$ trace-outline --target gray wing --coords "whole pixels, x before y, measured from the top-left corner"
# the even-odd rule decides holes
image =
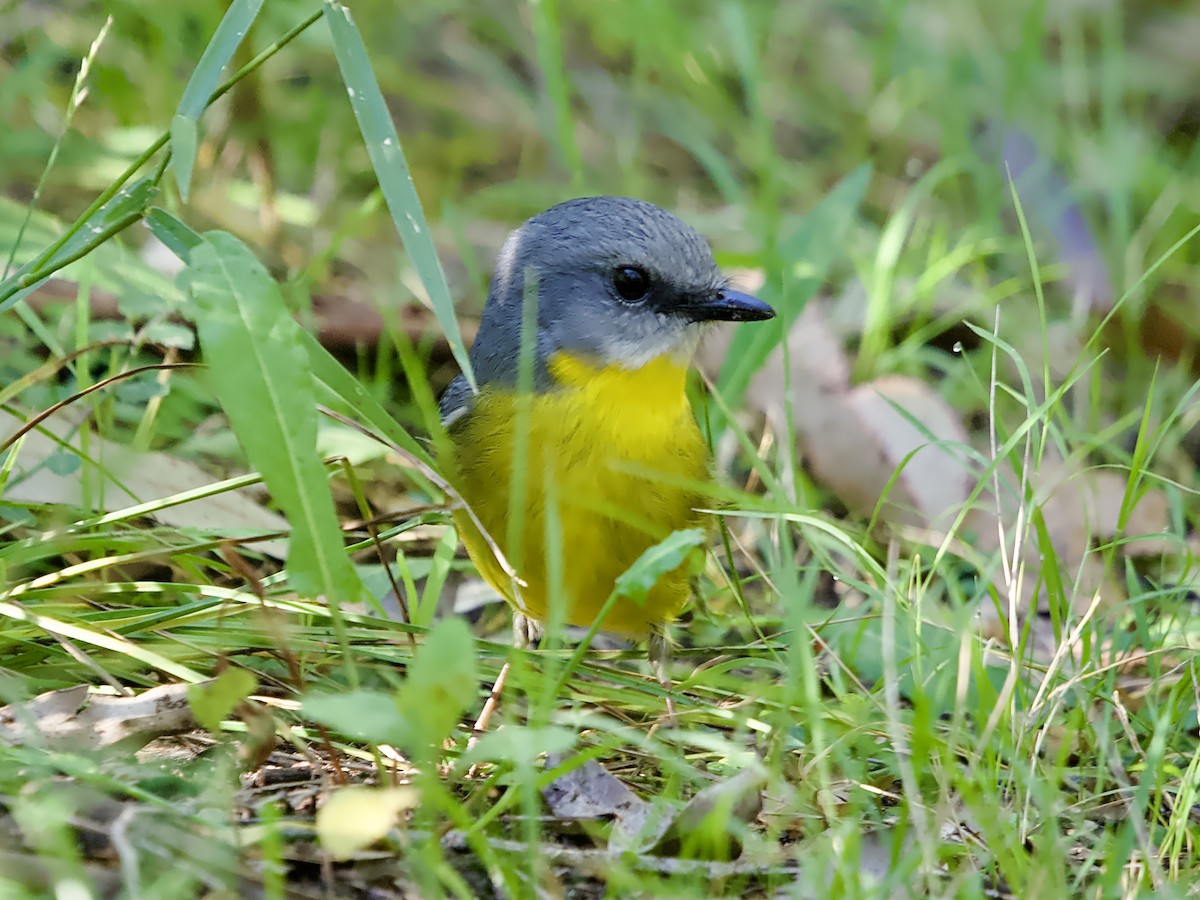
[[[449,385],[439,399],[439,411],[443,427],[448,427],[455,421],[470,411],[474,401],[474,394],[464,376],[460,374]]]

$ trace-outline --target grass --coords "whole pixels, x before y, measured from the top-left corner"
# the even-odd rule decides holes
[[[194,5],[116,5],[111,21],[31,7],[9,10],[0,57],[0,259],[0,703],[84,684],[113,697],[162,686],[202,727],[149,745],[148,725],[102,747],[74,706],[62,734],[28,727],[0,743],[0,896],[398,895],[435,896],[1194,896],[1197,879],[1198,746],[1195,599],[1195,236],[1200,187],[1189,57],[1167,39],[1200,27],[1188,8],[881,4],[538,4],[510,12],[418,2],[400,12],[297,0],[214,9]],[[476,583],[444,515],[445,479],[424,438],[438,431],[432,398],[454,372],[503,232],[559,198],[598,191],[641,195],[680,212],[709,236],[724,267],[757,271],[783,327],[742,332],[696,401],[724,474],[720,534],[677,638],[677,726],[663,724],[664,694],[633,649],[579,650],[555,636],[539,651],[512,651],[502,606],[445,614]],[[542,789],[586,757],[631,788],[651,819],[679,817],[668,853],[647,852],[621,815],[575,823],[545,806]],[[789,348],[777,370],[769,352],[797,319],[841,349],[858,386],[904,375],[928,392],[872,406],[848,384],[828,390],[840,407],[803,399],[837,364],[820,342]],[[338,360],[304,329],[320,318],[314,294],[378,309],[385,338]],[[258,484],[290,523],[287,561],[216,505]],[[963,475],[966,501],[938,519],[919,465],[927,442],[945,448],[944,476]],[[491,734],[472,744],[470,728],[503,664],[512,670]],[[734,859],[694,821],[705,819],[742,846]],[[846,450],[820,455],[848,423],[862,425]],[[143,252],[150,232],[177,258],[168,266]],[[763,423],[763,395],[793,400]]]

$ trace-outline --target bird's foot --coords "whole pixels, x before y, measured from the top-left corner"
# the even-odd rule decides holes
[[[673,648],[669,637],[664,630],[657,629],[651,632],[647,642],[649,662],[653,673],[665,691],[666,716],[663,723],[668,727],[674,727],[676,723],[676,708],[673,696],[673,686],[670,676],[670,666],[673,659]]]

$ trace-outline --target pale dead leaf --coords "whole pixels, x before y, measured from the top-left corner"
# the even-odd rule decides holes
[[[676,856],[686,853],[689,857],[710,860],[729,860],[741,855],[742,841],[730,823],[748,824],[756,820],[763,807],[762,791],[767,779],[765,769],[760,765],[751,765],[726,780],[710,785],[699,792],[683,807],[651,850],[661,855]]]
[[[597,760],[589,760],[582,765],[557,778],[543,789],[543,796],[552,815],[562,818],[596,818],[621,815],[645,805],[626,785],[610,773]],[[547,758],[547,768],[555,768],[563,762],[557,753]]]
[[[61,505],[111,513],[213,484],[213,477],[190,462],[159,452],[141,453],[89,433],[86,457],[77,453],[83,445],[79,422],[65,410],[52,415],[38,428],[27,433],[20,445],[15,467],[4,490],[3,499],[10,502]],[[172,527],[200,529],[236,537],[291,530],[285,518],[263,507],[247,489],[218,493],[154,511],[153,517]],[[286,558],[287,540],[275,539],[254,542],[253,547],[279,560]],[[0,409],[0,439],[16,431],[24,424],[19,418]],[[54,460],[67,460],[73,467],[64,474],[55,474]]]
[[[998,511],[1006,527],[1007,554],[1011,557],[1015,526],[1022,502],[1039,506],[1054,553],[1045,560],[1033,531],[1018,551],[1025,571],[1016,605],[1022,615],[1049,609],[1049,598],[1040,577],[1043,564],[1055,565],[1076,617],[1085,614],[1098,594],[1100,610],[1110,609],[1128,599],[1120,559],[1190,552],[1186,542],[1168,536],[1169,510],[1167,495],[1157,487],[1145,491],[1131,509],[1123,528],[1119,518],[1129,476],[1119,470],[1086,468],[1057,456],[1048,456],[1031,476],[1033,500],[1021,501],[1018,479],[1009,463],[1000,464],[1001,498]],[[969,513],[963,530],[973,533],[973,549],[985,558],[1000,549],[997,521],[997,501],[990,486]],[[1043,616],[1031,624],[1030,650],[1033,658],[1044,662],[1053,657],[1059,647],[1051,618]],[[1004,612],[987,602],[981,610],[980,629],[984,636],[1004,641],[1008,628]],[[1111,564],[1098,546],[1122,537]],[[993,569],[983,572],[1006,595],[998,562]]]
[[[1033,477],[1035,500],[1040,503],[1047,530],[1057,553],[1068,566],[1077,566],[1094,546],[1125,535],[1130,536],[1121,543],[1120,552],[1126,555],[1152,555],[1180,548],[1180,543],[1164,537],[1169,525],[1169,507],[1166,493],[1156,488],[1145,491],[1131,509],[1124,524],[1119,520],[1129,478],[1127,473],[1110,469],[1082,468],[1073,463],[1055,460],[1044,464]]]
[[[1012,337],[1012,342],[1025,370],[1033,381],[1039,396],[1044,396],[1046,384],[1043,376],[1048,372],[1051,386],[1056,386],[1071,376],[1072,371],[1082,364],[1086,347],[1078,325],[1070,321],[1059,320],[1047,323],[1044,329],[1040,328],[1022,330]],[[1021,371],[1015,359],[1007,354],[999,354],[998,359],[998,371],[1007,384],[1021,384]]]
[[[944,400],[923,383],[906,376],[883,376],[850,392],[849,405],[868,431],[883,463],[875,469],[859,471],[856,477],[880,485],[874,496],[881,497],[888,481],[898,468],[899,474],[885,501],[882,518],[887,522],[913,524],[936,529],[947,529],[968,497],[971,485],[965,454],[967,434],[958,416]],[[848,489],[856,474],[839,467],[837,480]],[[830,469],[838,461],[828,458]]]
[[[746,405],[763,413],[777,432],[785,432],[790,417],[801,450],[817,478],[850,507],[868,515],[874,511],[898,467],[904,464],[881,512],[881,523],[947,528],[967,497],[971,482],[962,449],[968,438],[959,418],[939,396],[917,380],[902,376],[887,376],[865,385],[850,387],[850,367],[840,340],[826,322],[824,302],[815,300],[806,306],[788,337],[786,362],[783,348],[776,349],[752,379],[747,390]],[[714,342],[707,364],[714,369],[720,364],[721,341]]]
[[[787,351],[790,368],[790,386],[792,390],[814,383],[827,391],[849,389],[850,366],[841,341],[827,323],[826,302],[815,298],[804,307],[787,338]],[[767,411],[773,406],[781,406],[788,385],[784,377],[784,354],[782,348],[776,348],[752,382],[748,396],[757,408]]]
[[[613,828],[610,838],[610,847],[623,849],[635,846],[650,817],[651,807],[595,760],[588,760],[584,764],[557,778],[543,789],[543,797],[552,815],[558,818],[575,820],[613,818]],[[556,768],[565,758],[560,754],[549,754],[546,764],[548,769]]]
[[[0,742],[13,744],[43,742],[50,745],[83,748],[102,748],[128,739],[139,738],[148,741],[161,735],[184,732],[197,727],[188,701],[186,684],[173,684],[147,690],[133,697],[120,697],[96,693],[84,685],[44,693],[27,702],[0,707]]]
[[[378,788],[359,786],[341,787],[328,797],[316,814],[315,830],[321,846],[336,860],[347,859],[385,837],[397,823],[398,817],[418,804],[420,794],[414,787]]]

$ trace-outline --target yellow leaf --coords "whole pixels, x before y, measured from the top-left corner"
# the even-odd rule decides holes
[[[414,788],[376,788],[352,786],[340,789],[329,797],[317,813],[315,825],[318,838],[322,847],[336,859],[344,859],[383,838],[391,830],[400,814],[416,806],[419,795]]]

